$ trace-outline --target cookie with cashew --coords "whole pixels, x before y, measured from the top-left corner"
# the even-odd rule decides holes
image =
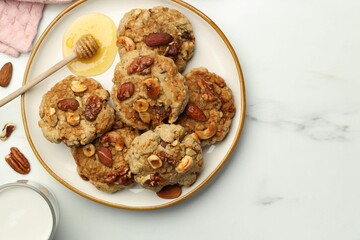
[[[72,147],[71,152],[76,162],[78,174],[85,180],[87,180],[97,188],[103,191],[112,193],[131,186],[133,185],[134,179],[129,167],[128,161],[124,160],[133,139],[139,135],[138,131],[128,127],[123,127],[125,128],[118,129],[108,132],[91,143],[84,146]]]
[[[198,174],[202,171],[203,165],[203,156],[200,142],[196,134],[187,134],[185,129],[182,126],[173,124],[164,124],[159,126],[152,130],[148,131],[135,138],[129,149],[126,159],[129,163],[130,168],[134,176],[135,181],[145,188],[157,192],[161,190],[165,186],[171,185],[188,186],[192,185],[196,181]]]
[[[184,111],[181,115],[176,123],[181,125],[186,128],[189,132],[195,132],[201,141],[202,146],[207,146],[224,139],[230,128],[232,120],[235,114],[235,107],[231,89],[227,85],[224,79],[218,75],[210,72],[205,68],[195,68],[185,75],[186,82],[189,89],[189,102]]]
[[[164,123],[174,123],[183,111],[188,102],[188,89],[185,83],[184,77],[178,72],[177,68],[172,60],[166,57],[157,54],[153,51],[147,50],[134,50],[123,55],[121,62],[117,64],[114,74],[112,93],[111,93],[114,104],[118,111],[122,121],[126,124],[140,130],[146,130],[153,129],[157,126]]]
[[[43,95],[41,103],[39,107],[39,115],[41,119],[37,122],[42,131],[45,138],[51,142],[58,143],[62,142],[70,147],[81,145],[85,145],[89,143],[106,132],[110,130],[115,120],[115,110],[109,104],[110,94],[107,90],[103,88],[101,84],[94,79],[85,77],[79,77],[71,75],[55,84],[48,92]]]
[[[167,8],[167,7],[158,6],[150,9],[132,9],[124,15],[119,24],[117,34],[117,44],[120,56],[129,51],[137,49],[138,50],[152,50],[161,55],[171,58],[177,66],[180,72],[184,71],[188,61],[192,58],[195,47],[195,38],[192,26],[190,22],[185,15],[174,9]]]

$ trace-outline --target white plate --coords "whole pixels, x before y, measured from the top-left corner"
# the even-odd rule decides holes
[[[90,183],[82,180],[77,173],[75,163],[68,148],[63,144],[53,144],[45,139],[38,125],[39,117],[37,109],[40,104],[42,96],[57,82],[72,73],[65,67],[26,93],[22,98],[22,114],[27,137],[36,156],[47,171],[61,183],[78,194],[97,202],[114,207],[130,209],[154,209],[169,206],[186,199],[204,186],[219,170],[227,160],[237,143],[243,126],[245,114],[245,92],[243,79],[239,62],[231,45],[220,29],[203,13],[186,3],[178,0],[171,1],[159,0],[139,0],[135,1],[115,0],[88,0],[78,1],[58,15],[45,31],[36,44],[28,63],[24,78],[24,83],[38,75],[62,59],[62,37],[68,26],[80,16],[94,12],[102,13],[112,18],[117,26],[124,13],[134,8],[151,8],[155,6],[164,6],[176,9],[183,13],[192,23],[196,39],[196,48],[194,56],[187,66],[185,73],[191,68],[203,66],[223,77],[232,90],[237,110],[229,133],[224,141],[204,149],[205,166],[197,181],[190,187],[184,187],[182,195],[178,198],[170,200],[162,199],[152,192],[138,187],[134,187],[128,190],[123,190],[113,194],[106,193],[98,190]],[[106,89],[110,90],[112,86],[112,78],[115,65],[119,58],[117,57],[113,65],[107,72],[95,77]]]

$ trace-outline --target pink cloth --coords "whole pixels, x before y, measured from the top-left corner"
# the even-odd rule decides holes
[[[16,57],[20,56],[20,52],[13,48],[7,45],[0,42],[0,52],[2,52],[11,56]]]
[[[11,56],[18,57],[22,53],[30,52],[33,46],[33,41],[37,34],[40,21],[43,15],[43,11],[45,4],[59,4],[71,2],[73,0],[0,0],[0,51]]]
[[[18,0],[16,1],[23,2],[31,2],[36,3],[51,4],[59,4],[68,3],[72,1],[73,0]]]
[[[16,55],[13,50],[16,50],[19,54],[24,53],[30,51],[32,47],[32,43],[36,35],[38,26],[43,12],[44,4],[38,3],[20,2],[12,0],[4,0],[0,2],[0,42],[4,45],[10,47],[6,49],[6,53],[12,53],[11,55]]]

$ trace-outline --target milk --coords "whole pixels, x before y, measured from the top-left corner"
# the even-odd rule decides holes
[[[53,219],[50,207],[44,198],[37,192],[31,188],[19,186],[13,186],[0,190],[0,239],[8,239],[15,240],[19,239],[24,240],[24,239],[28,240],[32,239],[37,240],[49,239],[53,226]]]

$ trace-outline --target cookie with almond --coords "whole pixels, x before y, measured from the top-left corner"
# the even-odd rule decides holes
[[[89,143],[106,132],[110,130],[115,121],[115,110],[109,105],[110,94],[99,82],[92,78],[74,76],[70,75],[57,83],[47,92],[43,95],[41,103],[39,107],[39,113],[40,119],[38,124],[42,131],[45,138],[51,142],[58,143],[62,142],[70,147],[81,145],[85,145]]]
[[[139,135],[138,131],[130,127],[124,127],[119,129],[113,130],[106,133],[91,143],[84,146],[72,147],[71,152],[77,165],[77,169],[78,173],[83,179],[88,181],[98,189],[102,191],[113,193],[122,189],[132,186],[134,182],[133,175],[130,170],[128,162],[124,159],[133,139]]]
[[[178,72],[177,68],[172,60],[166,57],[157,54],[153,51],[149,50],[134,50],[124,54],[117,66],[115,70],[111,95],[115,106],[119,113],[120,119],[126,124],[140,130],[144,130],[153,129],[157,126],[164,123],[174,123],[183,111],[188,102],[188,89],[185,83],[184,77]]]
[[[186,83],[189,89],[189,102],[184,111],[178,119],[176,123],[181,125],[187,129],[187,131],[196,133],[200,139],[202,146],[210,145],[216,142],[223,140],[229,131],[232,120],[235,114],[235,106],[231,90],[227,85],[224,79],[218,75],[210,72],[204,66],[199,68],[195,68],[185,75]]]
[[[195,38],[192,25],[186,16],[178,11],[167,7],[158,6],[150,9],[133,9],[124,15],[119,24],[117,34],[117,44],[120,56],[121,56],[126,52],[137,49],[138,50],[152,50],[161,55],[171,58],[177,66],[179,71],[183,72],[188,61],[192,58],[195,47]]]
[[[166,186],[171,186],[175,185],[182,186],[189,186],[193,184],[202,170],[204,161],[200,142],[196,134],[188,134],[182,126],[173,124],[161,124],[153,130],[147,131],[134,139],[125,158],[129,163],[130,169],[134,176],[135,181],[143,187],[153,191],[158,192]]]

